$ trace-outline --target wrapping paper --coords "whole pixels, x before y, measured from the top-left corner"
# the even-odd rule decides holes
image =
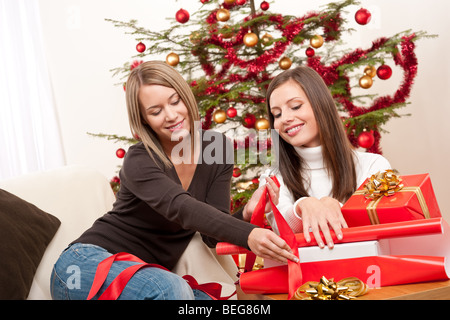
[[[440,231],[428,234],[405,235],[388,239],[390,251],[390,255],[371,256],[346,259],[311,262],[302,263],[303,281],[316,281],[322,277],[340,279],[347,277],[356,277],[368,284],[369,288],[421,282],[444,280],[450,278],[450,227],[447,222],[441,219],[429,219],[421,222],[440,221]],[[260,293],[265,294],[286,293],[289,277],[286,266],[278,266],[240,274],[240,288],[246,293]]]
[[[303,262],[295,263],[289,260],[287,265],[249,271],[255,260],[255,254],[226,243],[219,243],[216,248],[217,254],[226,254],[247,253],[245,272],[240,277],[240,286],[244,293],[288,293],[288,300],[292,297],[298,287],[308,281],[316,281],[322,277],[340,279],[348,277],[357,277],[371,287],[376,287],[448,279],[450,272],[449,260],[450,248],[444,252],[442,256],[435,256],[428,252],[432,251],[430,246],[450,246],[449,232],[443,232],[450,229],[442,219],[428,175],[408,176],[405,182],[408,188],[395,194],[375,199],[368,199],[363,195],[353,195],[346,204],[348,208],[356,208],[347,212],[346,221],[351,228],[343,228],[343,240],[339,241],[332,231],[332,236],[335,243],[341,243],[394,238],[401,238],[392,244],[394,248],[390,255],[356,257],[344,259]],[[316,245],[315,240],[307,243],[302,234],[294,234],[269,197],[273,211],[281,236],[298,257],[298,247]],[[267,193],[264,192],[252,216],[251,223],[262,226]],[[401,241],[402,237],[422,236],[418,243],[424,243],[422,253],[416,253],[410,242]],[[429,241],[425,238],[430,235],[435,238]],[[378,207],[385,199],[387,205]],[[360,202],[353,204],[352,199],[356,199]],[[361,202],[361,196],[366,203]],[[381,225],[366,225],[384,223]],[[392,252],[398,252],[397,256]]]
[[[405,237],[418,235],[439,234],[443,232],[443,224],[444,222],[442,218],[431,218],[433,219],[421,220],[415,220],[377,225],[371,225],[342,229],[343,239],[339,241],[332,230],[330,231],[335,244],[342,243],[385,239]],[[219,242],[216,247],[216,251],[218,255],[249,253],[247,249],[225,242]],[[310,243],[306,242],[303,233],[295,234],[295,236],[298,247],[313,246],[318,245],[311,231],[310,235],[311,239]]]
[[[341,211],[349,227],[411,220],[441,217],[440,211],[430,179],[429,174],[418,174],[401,176],[402,188],[389,196],[384,196],[373,199],[368,199],[365,189],[366,180],[342,207]]]
[[[379,287],[419,282],[434,281],[448,279],[450,268],[448,261],[445,257],[424,256],[410,255],[402,256],[377,256],[317,262],[302,263],[303,281],[318,281],[323,275],[327,278],[342,279],[346,277],[356,277],[368,284],[369,287]],[[253,293],[266,294],[286,293],[288,289],[288,271],[287,266],[279,266],[243,273],[240,277],[240,286],[243,292],[249,294]]]

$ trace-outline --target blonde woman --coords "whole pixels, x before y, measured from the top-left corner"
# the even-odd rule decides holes
[[[126,85],[126,99],[131,132],[142,141],[130,147],[125,157],[120,174],[121,185],[113,209],[100,218],[65,250],[55,265],[51,282],[53,299],[86,299],[98,264],[104,259],[118,252],[126,252],[134,255],[148,263],[158,264],[170,270],[176,269],[181,276],[185,270],[204,276],[208,281],[215,281],[214,270],[216,266],[209,264],[212,260],[197,241],[201,238],[210,247],[214,247],[218,241],[226,241],[248,248],[260,256],[282,261],[296,259],[285,242],[273,232],[248,223],[261,192],[256,194],[242,210],[233,215],[229,215],[230,201],[230,184],[233,167],[233,154],[229,150],[227,139],[221,134],[208,135],[198,129],[199,113],[195,99],[189,86],[175,69],[163,62],[151,61],[142,64],[131,72]],[[208,298],[201,292],[191,289],[179,275],[159,268],[143,268],[136,273],[120,295],[120,299],[194,299]],[[73,289],[68,283],[67,267],[77,265],[81,272],[81,289]],[[133,263],[121,261],[114,263],[100,294],[123,269]],[[277,199],[278,187],[270,180],[269,191]]]

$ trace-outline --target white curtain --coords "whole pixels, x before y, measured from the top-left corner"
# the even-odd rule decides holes
[[[38,0],[0,0],[0,179],[4,179],[35,171],[45,170],[64,165],[65,161],[58,122],[44,49],[39,10]]]

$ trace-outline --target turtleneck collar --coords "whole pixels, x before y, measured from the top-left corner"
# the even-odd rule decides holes
[[[323,169],[324,167],[322,152],[322,146],[318,146],[316,147],[294,147],[296,151],[306,163],[310,169]]]

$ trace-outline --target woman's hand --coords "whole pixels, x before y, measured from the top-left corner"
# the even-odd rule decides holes
[[[320,235],[320,231],[322,231],[325,241],[329,248],[333,248],[334,244],[330,232],[330,227],[333,229],[338,239],[342,239],[342,233],[341,228],[346,228],[348,227],[342,214],[340,203],[336,200],[330,197],[326,197],[319,199],[312,197],[308,197],[298,203],[296,210],[297,214],[301,212],[301,216],[303,225],[303,232],[305,236],[305,240],[309,242],[311,241],[309,229],[311,229],[316,240],[319,246],[322,248],[324,247],[324,241]]]
[[[270,178],[266,178],[266,184],[255,191],[250,199],[247,203],[243,211],[243,217],[245,221],[250,221],[254,210],[261,197],[263,193],[266,189],[266,185],[270,196],[274,204],[277,205],[279,197],[279,188],[274,181]],[[266,213],[271,211],[271,205],[268,197],[267,196],[265,210]]]
[[[252,252],[256,255],[260,257],[274,260],[282,263],[286,263],[288,259],[298,263],[299,259],[293,254],[291,249],[286,242],[272,231],[267,229],[261,228],[254,228],[249,235],[248,240],[248,245]]]

